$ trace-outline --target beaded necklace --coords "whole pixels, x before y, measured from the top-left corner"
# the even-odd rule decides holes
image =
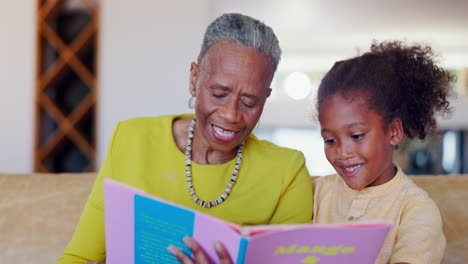
[[[192,140],[194,135],[194,131],[196,122],[196,117],[191,122],[190,126],[188,130],[188,135],[185,153],[185,163],[187,184],[190,194],[195,202],[199,205],[206,208],[210,208],[218,205],[224,202],[230,194],[233,186],[235,184],[242,161],[244,144],[242,144],[238,147],[237,154],[237,158],[232,176],[223,193],[218,199],[209,202],[201,200],[196,194],[195,188],[192,183],[191,166],[191,158]]]

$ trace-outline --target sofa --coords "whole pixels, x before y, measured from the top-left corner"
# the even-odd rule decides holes
[[[71,236],[91,188],[96,175],[95,173],[61,174],[0,174],[0,263],[55,263]],[[442,176],[411,176],[417,185],[426,190],[439,206],[444,223],[444,232],[447,239],[447,247],[442,264],[457,264],[468,263],[468,175],[444,175]]]

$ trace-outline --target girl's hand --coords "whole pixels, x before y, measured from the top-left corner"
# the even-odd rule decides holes
[[[171,245],[167,249],[170,253],[174,255],[181,263],[186,264],[211,264],[209,260],[202,247],[193,239],[189,237],[184,237],[183,240],[186,246],[191,250],[193,255],[193,259],[188,256],[184,253],[178,248]],[[218,240],[215,244],[215,250],[218,256],[220,264],[233,264],[233,263],[227,251],[223,245]]]

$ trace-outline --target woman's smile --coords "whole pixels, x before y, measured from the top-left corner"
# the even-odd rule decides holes
[[[224,142],[229,143],[235,140],[240,133],[240,131],[233,131],[225,129],[222,128],[213,124],[211,124],[212,130],[212,134],[213,136],[216,140]]]

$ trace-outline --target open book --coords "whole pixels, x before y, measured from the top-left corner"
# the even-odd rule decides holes
[[[374,222],[346,224],[312,224],[249,226],[243,227],[174,203],[146,194],[142,191],[111,179],[105,179],[104,185],[105,201],[105,223],[107,263],[115,264],[170,263],[179,263],[177,259],[167,252],[166,248],[170,245],[177,246],[189,255],[190,251],[182,242],[183,236],[191,236],[203,246],[213,263],[217,262],[214,246],[215,241],[222,241],[234,262],[240,264],[257,264],[261,263],[278,264],[291,264],[316,263],[320,264],[335,263],[374,263],[391,225],[387,222]]]

